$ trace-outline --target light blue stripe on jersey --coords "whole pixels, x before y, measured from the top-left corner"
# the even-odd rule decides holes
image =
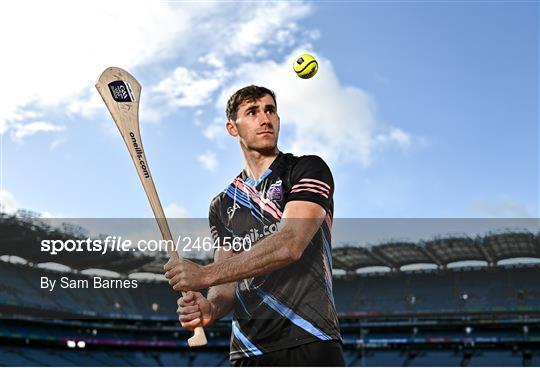
[[[250,198],[247,194],[240,190],[236,187],[232,185],[230,185],[227,189],[227,193],[232,199],[237,200],[249,208],[251,208]]]
[[[243,349],[241,345],[237,342],[236,345],[237,345],[240,352],[246,357],[250,357],[250,355]]]
[[[264,180],[272,171],[271,169],[267,169],[262,175],[259,179],[255,180],[252,179],[248,177],[243,181],[253,186],[256,186]]]
[[[232,323],[232,327],[233,333],[236,338],[241,341],[248,350],[248,352],[253,354],[254,355],[262,355],[263,353],[242,333],[238,326],[238,322],[237,321],[233,321]],[[244,349],[242,352],[245,353]]]
[[[239,202],[241,204],[250,209],[255,218],[257,218],[261,222],[264,217],[261,211],[256,207],[258,206],[253,206],[250,200],[248,195],[242,191],[232,185],[230,185],[225,191],[228,196],[235,201]]]
[[[237,343],[239,350],[240,348],[240,352],[246,357],[250,357],[250,355],[242,349],[242,347],[238,344]]]
[[[326,334],[317,328],[310,322],[304,319],[298,315],[291,309],[280,302],[269,294],[264,292],[259,288],[255,286],[255,289],[262,298],[264,303],[265,303],[281,315],[289,319],[294,324],[308,332],[313,335],[322,340],[330,340],[333,338]]]

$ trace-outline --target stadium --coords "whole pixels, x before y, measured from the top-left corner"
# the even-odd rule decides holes
[[[540,235],[524,229],[492,232],[479,236],[439,236],[429,240],[416,242],[386,242],[363,248],[352,244],[335,247],[333,253],[335,301],[339,314],[347,366],[540,366],[540,282],[540,263],[500,262],[511,259],[540,258]],[[1,265],[0,270],[0,365],[11,366],[227,366],[231,321],[226,319],[207,329],[208,346],[197,350],[188,348],[186,341],[191,334],[180,326],[176,318],[176,295],[164,280],[139,280],[137,289],[106,289],[89,294],[76,289],[57,289],[55,298],[39,287],[40,276],[55,279],[72,276],[90,281],[91,276],[80,271],[96,268],[117,272],[127,281],[134,272],[161,273],[164,258],[139,254],[95,256],[59,255],[53,261],[66,266],[66,272],[42,267],[52,257],[35,249],[40,239],[54,237],[59,238],[71,236],[67,230],[52,229],[20,214],[14,215],[2,214],[0,218]],[[412,264],[428,264],[427,268],[407,269]]]

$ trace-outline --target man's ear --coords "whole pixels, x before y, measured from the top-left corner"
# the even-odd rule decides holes
[[[238,130],[237,130],[235,122],[231,120],[228,120],[226,124],[226,128],[229,134],[234,137],[238,136]]]

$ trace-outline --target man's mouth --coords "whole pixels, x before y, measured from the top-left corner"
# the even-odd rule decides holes
[[[273,135],[273,132],[271,131],[263,131],[256,134],[259,135],[264,135],[266,134]]]

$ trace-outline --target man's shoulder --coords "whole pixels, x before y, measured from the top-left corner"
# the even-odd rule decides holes
[[[308,155],[296,156],[292,154],[287,154],[287,159],[292,170],[299,169],[329,169],[328,165],[323,158],[317,155]]]
[[[213,198],[210,202],[210,209],[215,208],[219,206],[222,202],[228,198],[227,193],[229,189],[238,178],[242,176],[239,174],[234,177],[234,178],[230,180],[226,187],[220,192],[216,195]]]
[[[314,164],[314,165],[318,164],[327,165],[323,158],[317,155],[310,154],[306,155],[299,155],[299,156],[292,153],[283,153],[283,160],[291,165],[304,164]]]
[[[326,162],[320,156],[316,155],[305,155],[297,157],[297,162],[305,163],[310,164],[317,164],[326,165]]]
[[[218,205],[224,198],[226,196],[226,192],[224,191],[221,192],[215,196],[214,196],[210,202],[210,207],[214,207]]]

